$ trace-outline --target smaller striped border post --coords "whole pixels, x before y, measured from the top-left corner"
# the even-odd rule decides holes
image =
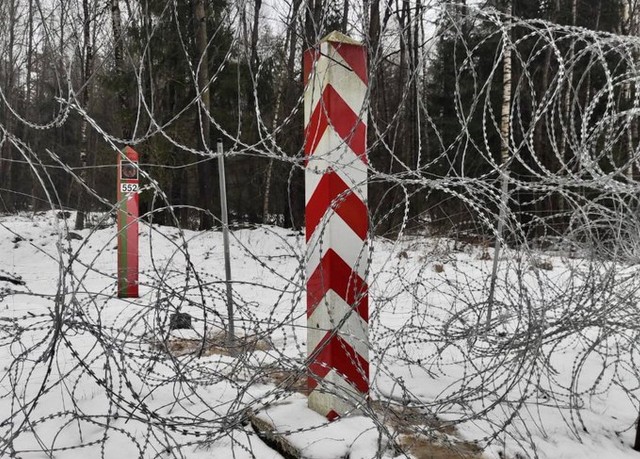
[[[139,297],[138,273],[139,253],[138,241],[139,237],[138,229],[139,211],[139,168],[138,163],[139,155],[132,147],[126,147],[123,152],[118,154],[117,183],[117,228],[118,232],[117,243],[118,247],[117,254],[117,286],[119,298],[135,298]]]

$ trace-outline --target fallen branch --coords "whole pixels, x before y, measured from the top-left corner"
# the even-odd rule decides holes
[[[2,275],[0,275],[0,281],[3,281],[8,282],[15,285],[26,285],[25,281],[24,281],[19,277],[13,277]]]

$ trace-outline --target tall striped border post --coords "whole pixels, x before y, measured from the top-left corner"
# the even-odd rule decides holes
[[[331,420],[349,413],[366,400],[369,389],[368,328],[368,287],[366,281],[368,257],[367,239],[368,229],[366,132],[367,56],[365,47],[358,42],[338,32],[332,32],[315,47],[306,51],[303,60],[304,82],[306,232],[307,250],[307,331],[309,407]]]
[[[117,213],[118,243],[117,259],[118,297],[123,298],[135,298],[139,297],[138,280],[138,261],[139,255],[138,250],[139,188],[139,181],[138,152],[127,146],[122,154],[118,153],[118,168],[117,191],[118,209]]]

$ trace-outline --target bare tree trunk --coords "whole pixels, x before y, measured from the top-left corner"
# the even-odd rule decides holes
[[[636,151],[638,144],[639,136],[638,115],[630,117],[629,124],[629,163],[629,177],[632,181],[638,172],[638,159],[636,156]],[[630,3],[629,8],[629,35],[636,37],[640,34],[640,22],[638,17],[640,5],[637,0],[629,0]],[[631,87],[629,91],[629,96],[632,100],[631,104],[635,112],[640,107],[640,93],[636,85],[635,92]],[[634,65],[632,68],[634,72],[638,72],[639,55],[636,47],[631,49],[631,54]]]
[[[130,113],[130,109],[126,87],[124,85],[124,61],[122,25],[121,13],[119,4],[119,0],[110,0],[111,12],[111,21],[112,25],[114,57],[116,73],[119,78],[118,97],[120,103],[121,115],[120,113],[122,135],[124,139],[129,139],[133,134],[131,127],[128,123],[127,115]]]
[[[556,154],[545,141],[545,135],[549,132],[547,123],[550,118],[543,111],[542,118],[535,120],[533,143],[533,155],[538,158],[541,168],[540,174],[555,173],[557,168]],[[554,216],[555,209],[560,207],[559,201],[554,194],[548,193],[541,196],[541,199],[535,199],[536,203],[535,206],[537,215],[543,219],[545,215]],[[542,76],[538,93],[542,101],[549,89],[550,75],[552,71],[552,60],[553,52],[550,48],[545,51],[544,61],[542,65]],[[559,5],[556,0],[549,15],[546,19],[554,23],[557,21],[557,17]],[[540,225],[535,225],[533,229],[537,232],[546,230]],[[538,101],[532,101],[533,104],[538,103]]]
[[[570,107],[573,78],[573,72],[572,68],[575,64],[574,60],[575,52],[575,40],[572,40],[570,46],[568,59],[566,60],[569,64],[566,73],[566,90],[564,96],[564,112],[568,123],[572,122],[570,115],[571,112]],[[569,164],[572,158],[571,152],[567,150],[567,141],[568,133],[561,136],[561,148],[560,153],[562,156],[568,172],[569,172]],[[572,0],[571,17],[572,18],[571,25],[575,27],[577,20],[577,0]],[[556,8],[560,10],[560,0],[556,0]]]
[[[90,101],[90,79],[92,71],[93,52],[91,40],[91,21],[89,7],[89,0],[82,0],[83,14],[83,56],[82,85],[80,99],[82,107],[87,111]],[[88,138],[87,131],[88,123],[84,116],[81,121],[80,132],[80,168],[79,176],[81,184],[78,187],[77,203],[76,208],[77,210],[74,228],[81,231],[85,226],[85,213],[87,209],[86,203],[87,199],[82,184],[86,184],[87,180],[87,156]]]
[[[638,104],[638,98],[633,93],[633,88],[630,75],[629,75],[623,85],[623,91],[626,108],[628,113],[627,118],[627,153],[625,174],[628,180],[633,180],[634,176],[634,163],[635,149],[634,144],[637,137],[637,124],[634,116],[631,112],[632,108],[637,110]],[[620,33],[624,33],[628,35],[637,35],[635,16],[631,16],[631,6],[627,0],[622,5],[622,18],[623,22]],[[630,51],[634,62],[637,62],[635,47]],[[628,71],[636,70],[635,65],[632,64]]]
[[[26,111],[26,118],[32,120],[33,109],[32,102],[33,83],[32,78],[34,49],[33,44],[33,26],[34,4],[34,0],[29,0],[28,11],[28,35],[27,58],[26,83],[26,95],[25,99]],[[39,188],[39,184],[37,176],[32,168],[30,168],[31,186],[31,210],[35,213],[40,208]],[[33,148],[33,143],[30,144]]]
[[[316,43],[319,37],[317,36],[321,30],[321,21],[323,0],[307,0],[305,3],[306,12],[304,30],[304,48],[307,49],[316,45]]]
[[[591,96],[591,69],[587,73],[586,86],[585,84],[586,89],[585,93],[584,106],[588,106]],[[602,11],[602,0],[598,0],[598,6],[595,23],[594,30],[598,31],[599,29]]]
[[[296,17],[302,0],[293,0],[289,23],[287,30],[285,41],[285,49],[288,49],[288,58],[286,67],[283,66],[277,85],[276,96],[273,119],[271,130],[274,136],[273,142],[276,143],[276,131],[279,119],[279,115],[281,106],[285,81],[292,81],[295,63],[296,39]],[[273,171],[274,159],[270,157],[266,172],[265,183],[265,190],[263,200],[263,223],[268,223],[268,219],[270,208],[271,184]]]
[[[368,25],[368,38],[370,53],[376,53],[379,45],[380,33],[380,9],[379,0],[367,0],[367,3],[370,3],[370,12],[368,16],[369,21]]]
[[[5,63],[4,76],[4,90],[7,100],[4,106],[4,118],[6,133],[13,134],[15,122],[8,106],[13,104],[15,68],[14,55],[17,6],[16,0],[10,0],[8,9],[9,13],[8,23],[10,24],[7,58],[4,62]],[[5,211],[12,212],[14,210],[14,197],[11,191],[13,187],[12,170],[13,163],[12,162],[13,150],[11,142],[6,134],[0,147],[0,182],[7,191],[0,194],[0,198],[4,195],[0,203]],[[3,63],[0,58],[0,65]]]
[[[381,89],[384,85],[384,73],[382,65],[376,65],[379,58],[381,35],[381,29],[386,29],[387,24],[391,17],[392,13],[392,1],[387,1],[381,27],[380,6],[380,0],[371,0],[368,29],[369,53],[369,58],[370,68],[376,69],[373,77],[369,83],[372,96],[372,106],[369,114],[380,120],[386,112],[386,96],[387,92]],[[370,136],[374,134],[374,129],[369,129]]]
[[[210,137],[210,126],[209,122],[210,102],[208,63],[207,43],[208,39],[206,7],[205,0],[196,0],[194,7],[196,56],[197,66],[197,81],[199,116],[198,127],[199,125],[198,147],[206,154],[210,153],[209,147]],[[213,228],[213,218],[210,214],[213,210],[212,182],[215,178],[211,160],[199,162],[197,167],[198,175],[199,203],[204,212],[200,221],[200,230],[206,230]]]
[[[262,0],[254,0],[254,20],[252,29],[251,42],[251,61],[250,65],[257,71],[258,66],[259,62],[257,50],[257,47],[259,35],[259,24],[260,12]]]
[[[350,3],[349,5],[349,0],[344,0],[343,7],[342,17],[341,30],[342,33],[347,34],[348,24],[349,9]]]

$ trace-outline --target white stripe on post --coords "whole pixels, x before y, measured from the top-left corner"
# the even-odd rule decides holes
[[[366,282],[368,218],[367,205],[366,111],[364,104],[368,85],[366,49],[361,44],[338,32],[333,32],[323,39],[316,48],[305,51],[304,59],[305,97],[305,152],[307,164],[305,173],[307,264],[307,295],[309,395],[309,407],[330,419],[343,416],[365,400],[369,390],[368,336],[368,287]]]

